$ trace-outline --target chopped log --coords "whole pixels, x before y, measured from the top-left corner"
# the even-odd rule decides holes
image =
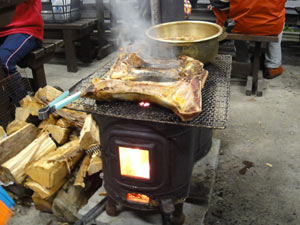
[[[29,123],[22,121],[19,120],[15,120],[10,123],[8,125],[6,129],[6,132],[8,136],[14,133],[27,125]]]
[[[56,114],[71,122],[77,127],[81,128],[83,126],[86,115],[86,113],[68,109],[64,108],[59,110],[55,113],[56,116]],[[41,88],[36,92],[35,97],[38,101],[39,102],[46,105],[50,102],[52,101],[62,93],[58,90],[50,86],[45,86],[47,87]]]
[[[78,173],[75,180],[74,185],[75,186],[79,186],[83,188],[85,187],[84,179],[87,173],[88,168],[90,163],[91,158],[90,155],[87,154],[84,158],[82,162]]]
[[[15,116],[15,120],[19,120],[22,121],[27,122],[27,121],[31,114],[30,115],[30,110],[27,108],[17,107],[16,109]]]
[[[52,101],[60,95],[63,93],[59,90],[51,86],[48,85],[44,87],[39,89],[35,94],[35,98],[36,98],[42,101],[41,103],[50,102]]]
[[[35,162],[30,166],[26,168],[25,173],[33,180],[37,182],[47,188],[52,188],[65,177],[76,164],[81,157],[83,153],[80,148],[78,139],[73,141],[69,142],[62,146],[57,149],[56,151],[49,154],[39,160]]]
[[[13,134],[1,140],[0,141],[0,165],[2,164],[11,158],[15,156],[23,149],[27,146],[36,138],[38,131],[36,127],[32,124],[28,124]]]
[[[34,193],[32,196],[32,199],[35,205],[36,209],[41,211],[43,212],[47,212],[52,213],[52,204],[54,197],[53,197],[49,199],[44,199],[40,198],[38,194]]]
[[[47,133],[45,133],[36,139],[19,153],[15,156],[3,164],[2,165],[1,167],[3,170],[4,175],[10,180],[13,181],[18,184],[21,184],[24,180],[26,176],[24,172],[25,168],[30,164],[35,161],[38,160],[48,153],[55,151],[56,147],[55,143],[52,140]]]
[[[96,144],[100,144],[99,128],[98,127],[95,120],[94,121],[91,114],[87,115],[89,116],[86,116],[85,122],[80,134],[80,138],[79,140],[81,148],[85,150],[88,150],[91,145]]]
[[[40,121],[37,116],[35,116],[31,115],[30,110],[29,108],[25,108],[20,107],[16,108],[15,116],[15,120],[23,121],[29,123],[31,123],[37,126],[40,124]]]
[[[38,127],[40,129],[44,129],[47,125],[51,124],[49,125],[55,125],[57,121],[53,115],[51,114],[48,119],[44,120],[40,123]]]
[[[87,203],[88,199],[98,190],[102,183],[100,178],[98,175],[90,177],[87,177],[84,189],[73,185],[77,171],[76,171],[71,178],[67,181],[63,187],[58,193],[55,198],[52,205],[53,214],[60,220],[68,222],[74,222],[79,218],[75,217],[78,215],[77,213],[80,208]]]
[[[69,128],[74,126],[73,122],[70,121],[63,118],[62,118],[58,120],[56,124],[58,126],[59,126],[63,128]]]
[[[70,141],[77,140],[79,141],[80,133],[81,130],[80,129],[76,129],[72,131],[69,137],[69,139]]]
[[[72,122],[76,127],[81,128],[82,128],[85,120],[86,114],[86,113],[78,111],[67,109],[64,108],[59,110],[58,109],[57,114],[60,116]]]
[[[6,136],[7,138],[7,135],[3,127],[1,125],[0,127],[0,140],[5,138]]]
[[[54,125],[49,124],[43,129],[49,132],[54,140],[59,144],[61,145],[65,143],[67,141],[69,132],[71,130]]]
[[[52,209],[53,213],[59,220],[67,222],[74,222],[79,219],[76,216],[78,211],[81,207],[87,203],[88,199],[84,192],[82,188],[73,186],[74,178],[73,181],[69,180],[58,193],[54,200],[52,205]]]
[[[99,154],[97,153],[96,153],[92,155],[88,169],[88,175],[90,176],[96,173],[101,171],[103,167],[102,164],[102,160]]]
[[[31,180],[26,182],[25,182],[24,186],[31,189],[32,190],[42,199],[48,199],[54,195],[63,185],[66,181],[66,179],[61,179],[56,185],[51,188],[47,188],[36,182]]]
[[[42,104],[39,102],[38,101],[35,97],[32,97],[28,95],[29,96],[27,96],[20,101],[20,104],[23,109],[25,109],[29,110],[31,115],[36,116],[38,116],[38,110],[44,107],[43,104]]]

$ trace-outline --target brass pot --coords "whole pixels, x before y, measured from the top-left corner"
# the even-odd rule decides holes
[[[150,28],[146,31],[146,35],[151,41],[154,46],[151,54],[157,57],[169,58],[182,55],[187,55],[199,60],[205,64],[213,61],[218,53],[219,45],[219,41],[225,38],[222,27],[214,23],[207,22],[201,21],[180,21],[176,22],[173,22],[161,24],[154,26]]]

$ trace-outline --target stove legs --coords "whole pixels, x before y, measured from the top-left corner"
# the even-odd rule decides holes
[[[162,208],[161,212],[163,223],[163,225],[183,225],[185,220],[185,216],[183,212],[183,206],[184,202],[174,203],[173,201],[173,205],[169,200],[164,200],[160,203],[162,203]]]
[[[106,208],[106,212],[109,216],[113,217],[117,216],[117,209],[115,201],[108,196],[107,197]]]
[[[171,220],[171,214],[162,212],[161,213],[163,225],[172,225]]]
[[[183,203],[179,203],[175,205],[175,210],[172,215],[171,224],[174,225],[180,225],[184,224],[185,218],[185,216],[183,212]]]
[[[162,210],[161,212],[163,223],[163,225],[183,225],[185,220],[185,216],[183,212],[183,204],[185,203],[178,203],[176,204],[175,204],[173,209],[172,211],[168,210]],[[108,196],[107,195],[106,208],[106,212],[109,216],[113,217],[117,216],[117,204],[113,199]]]

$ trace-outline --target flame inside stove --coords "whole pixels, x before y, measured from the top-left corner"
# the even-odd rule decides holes
[[[139,178],[150,179],[150,168],[149,155],[149,151],[136,148],[120,147],[119,148],[119,152],[121,175],[135,178]]]
[[[127,193],[126,197],[128,201],[137,203],[148,204],[150,202],[150,198],[146,195],[141,194],[137,193]]]

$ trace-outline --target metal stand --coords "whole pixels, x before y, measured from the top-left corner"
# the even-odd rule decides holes
[[[161,213],[162,219],[162,224],[165,225],[172,225],[171,220],[171,214],[167,213],[166,213],[162,211]]]
[[[183,225],[185,220],[185,216],[183,212],[183,204],[185,203],[180,203],[175,205],[175,210],[172,215],[171,224],[174,225]]]
[[[105,198],[96,205],[81,218],[80,220],[76,221],[74,225],[84,225],[89,224],[104,211],[105,206],[106,198]]]
[[[116,202],[108,196],[107,197],[106,208],[106,212],[109,216],[114,217],[118,216],[117,215],[117,211]]]

